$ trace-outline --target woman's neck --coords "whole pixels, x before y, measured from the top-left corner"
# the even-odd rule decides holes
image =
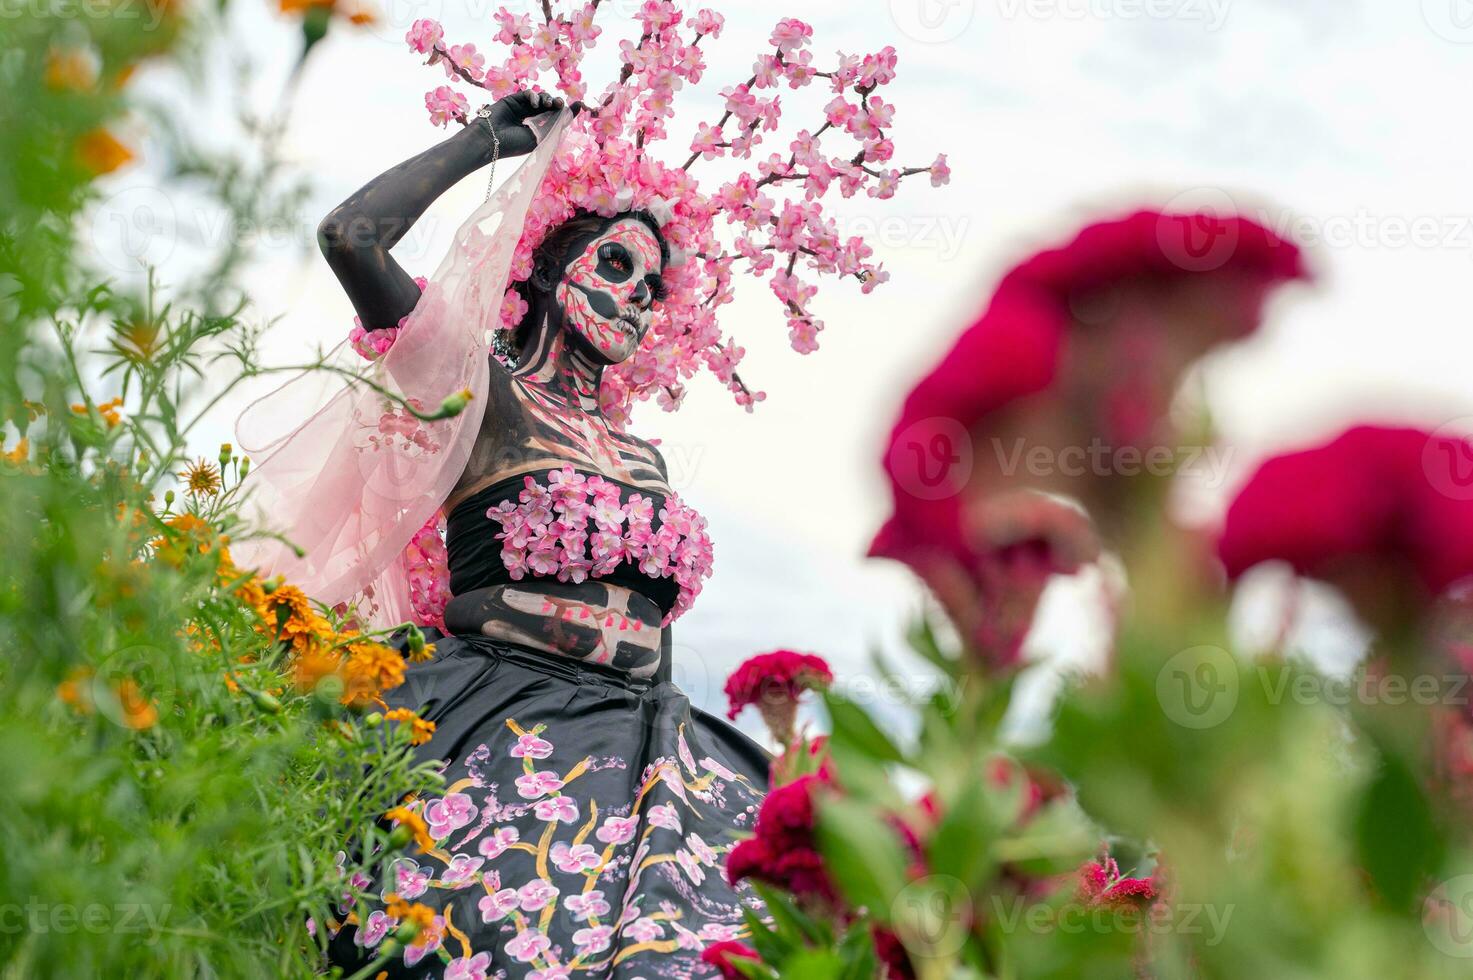
[[[550,323],[550,318],[544,317],[540,328],[531,335],[512,374],[522,380],[533,381],[556,391],[588,413],[599,414],[599,393],[604,365],[595,362],[569,341],[566,331]]]

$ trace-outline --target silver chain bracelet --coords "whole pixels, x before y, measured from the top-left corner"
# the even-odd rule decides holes
[[[486,119],[486,128],[491,137],[493,145],[492,158],[488,175],[487,188],[485,200],[489,200],[493,189],[496,164],[499,158],[500,144],[499,138],[490,119],[492,106],[488,104],[480,107],[474,115],[477,119]]]

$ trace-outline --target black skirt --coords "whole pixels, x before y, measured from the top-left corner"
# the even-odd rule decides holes
[[[387,969],[389,976],[443,977],[449,980],[555,980],[562,977],[689,978],[715,975],[699,958],[706,944],[746,936],[742,907],[761,908],[748,888],[726,883],[726,853],[749,832],[767,785],[769,757],[762,748],[723,720],[694,707],[672,682],[633,680],[617,669],[560,658],[479,637],[447,637],[437,640],[435,660],[409,666],[404,684],[385,696],[391,707],[414,707],[437,726],[431,741],[420,747],[421,758],[448,760],[444,793],[416,804],[437,846],[424,854],[411,844],[387,881],[372,889],[436,909],[437,937],[398,953]],[[351,971],[368,962],[398,924],[379,903],[363,922],[343,922],[331,943],[332,959]]]

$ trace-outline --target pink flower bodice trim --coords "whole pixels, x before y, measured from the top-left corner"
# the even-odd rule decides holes
[[[712,548],[704,519],[672,492],[656,512],[656,500],[636,492],[623,499],[620,486],[596,475],[584,475],[566,466],[547,472],[545,483],[528,474],[515,504],[510,499],[486,510],[487,517],[501,525],[502,561],[513,581],[532,576],[555,576],[559,581],[576,583],[609,575],[625,560],[647,577],[675,579],[679,593],[663,624],[668,625],[690,608],[712,570]]]

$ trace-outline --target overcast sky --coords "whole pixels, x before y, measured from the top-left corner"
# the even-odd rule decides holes
[[[635,432],[662,440],[680,493],[711,519],[717,569],[696,607],[676,628],[688,686],[697,700],[714,706],[725,671],[747,655],[781,646],[815,650],[850,672],[862,670],[871,646],[893,647],[920,594],[906,575],[861,557],[888,504],[876,457],[901,395],[979,309],[1002,270],[1033,248],[1056,242],[1086,220],[1142,205],[1232,204],[1309,246],[1318,284],[1281,295],[1261,335],[1208,365],[1205,387],[1241,470],[1264,451],[1312,437],[1354,418],[1417,418],[1435,425],[1473,415],[1467,306],[1473,269],[1473,137],[1447,106],[1460,104],[1473,62],[1473,2],[1459,0],[807,0],[802,4],[746,0],[726,5],[727,31],[710,49],[708,78],[697,93],[681,92],[677,131],[715,115],[717,88],[742,79],[774,20],[795,13],[813,23],[816,56],[896,47],[900,71],[886,98],[899,106],[894,134],[899,162],[922,164],[947,151],[954,180],[940,191],[916,178],[891,202],[837,202],[830,212],[873,240],[893,279],[867,298],[852,284],[825,283],[813,308],[828,325],[819,352],[804,358],[790,351],[776,305],[764,289],[742,288],[722,322],[749,350],[743,373],[769,399],[747,416],[710,379],[699,379],[676,416],[649,405],[635,414]],[[370,177],[446,135],[427,123],[422,94],[445,79],[406,50],[401,35],[417,16],[441,18],[450,40],[490,44],[489,0],[398,0],[373,30],[335,30],[308,62],[287,142],[288,157],[316,183],[301,220],[250,271],[249,286],[261,314],[281,318],[267,357],[288,362],[316,343],[334,344],[350,326],[352,310],[310,242],[312,227],[331,206]],[[253,0],[235,0],[231,39],[258,60],[251,91],[264,104],[275,94],[297,51],[297,27]],[[485,193],[477,175],[444,197],[396,255],[416,275],[434,270],[457,223]],[[147,178],[148,162],[114,179],[125,204]],[[790,132],[818,111],[801,97],[785,97]],[[1042,645],[1082,644],[1078,624]],[[201,444],[225,438],[233,406]]]

